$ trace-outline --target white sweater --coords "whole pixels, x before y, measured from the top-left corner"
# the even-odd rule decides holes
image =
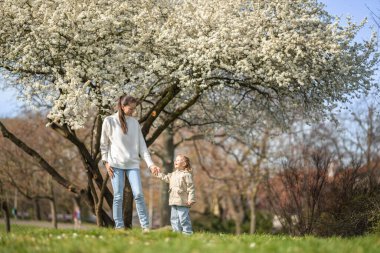
[[[135,118],[129,116],[125,116],[127,125],[127,134],[123,133],[118,116],[118,112],[105,118],[102,127],[102,131],[100,145],[102,160],[107,161],[111,167],[115,167],[121,169],[139,169],[140,157],[143,157],[149,168],[153,163],[148,150],[138,122]]]

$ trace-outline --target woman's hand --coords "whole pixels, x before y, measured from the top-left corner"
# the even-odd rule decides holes
[[[105,166],[107,170],[107,172],[112,179],[114,176],[114,171],[112,167],[110,166],[108,162],[104,164],[106,165]]]

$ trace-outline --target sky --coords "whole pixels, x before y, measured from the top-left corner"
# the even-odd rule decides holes
[[[360,22],[368,16],[368,22],[366,26],[360,31],[356,39],[359,41],[370,38],[371,32],[371,26],[375,27],[375,23],[372,18],[370,9],[376,13],[380,15],[380,0],[318,0],[326,5],[326,10],[331,14],[343,18],[351,15],[353,22]],[[4,79],[0,77],[0,117],[12,117],[17,115],[20,111],[23,104],[22,102],[16,99],[18,93],[14,90],[8,89],[1,89],[4,85]],[[354,101],[352,106],[357,107],[367,106],[366,105],[374,100],[374,94],[369,98],[362,98]],[[379,71],[376,76],[376,79],[380,79]],[[377,27],[375,31],[378,31]]]
[[[326,9],[330,14],[341,17],[343,19],[344,17],[351,16],[353,20],[358,23],[365,19],[367,16],[367,23],[363,29],[358,33],[356,40],[360,42],[369,38],[373,30],[377,32],[380,37],[380,31],[374,20],[373,13],[372,15],[371,11],[380,17],[380,0],[318,0],[326,5]],[[373,90],[369,96],[360,98],[361,99],[352,100],[352,104],[348,104],[349,111],[343,112],[346,115],[356,111],[363,111],[367,109],[371,105],[375,104],[380,106],[380,99],[378,98],[379,94],[376,94]],[[380,70],[378,70],[374,78],[377,80],[377,83],[380,83]]]
[[[355,22],[359,22],[368,17],[368,24],[358,35],[357,39],[361,40],[369,37],[371,32],[370,28],[371,24],[372,26],[376,25],[371,16],[371,10],[376,14],[380,15],[380,0],[318,0],[326,5],[326,9],[329,13],[343,18],[344,17],[351,16]]]

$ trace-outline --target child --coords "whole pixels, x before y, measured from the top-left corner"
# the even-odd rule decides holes
[[[171,207],[171,224],[174,232],[182,232],[183,234],[190,235],[193,233],[189,213],[189,209],[195,202],[195,197],[193,180],[191,172],[192,172],[189,158],[183,155],[178,155],[174,161],[175,171],[166,175],[161,173],[156,173],[155,176],[164,181],[169,183],[169,204]]]

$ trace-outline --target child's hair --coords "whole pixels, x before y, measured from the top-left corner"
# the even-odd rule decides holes
[[[190,163],[190,159],[186,156],[181,154],[177,155],[181,157],[184,159],[185,163],[185,170],[191,173],[192,171],[191,165]]]

